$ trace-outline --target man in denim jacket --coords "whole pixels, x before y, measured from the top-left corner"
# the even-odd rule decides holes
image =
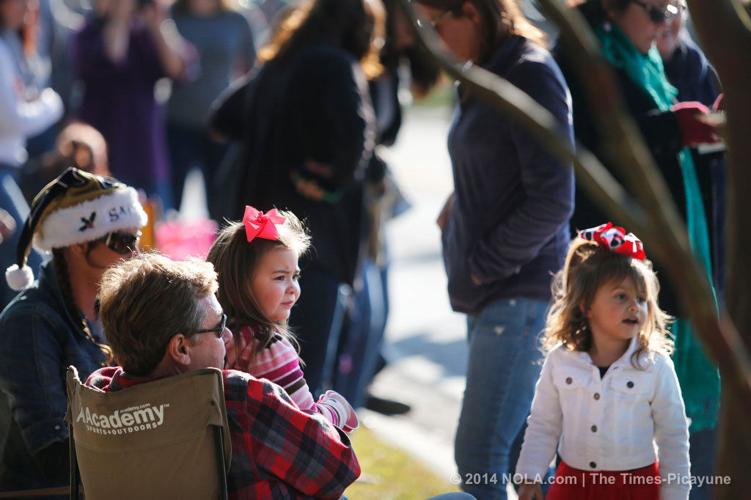
[[[64,418],[66,409],[65,368],[74,364],[84,378],[109,360],[95,306],[99,280],[106,269],[135,251],[140,228],[148,221],[135,190],[122,184],[70,168],[43,189],[35,199],[21,234],[17,254],[17,264],[6,270],[6,278],[11,288],[22,291],[0,315],[0,470],[0,491],[8,491],[68,485],[67,447],[68,431]],[[39,280],[33,284],[33,273],[26,263],[32,240],[37,249],[52,252],[52,259],[43,265]]]

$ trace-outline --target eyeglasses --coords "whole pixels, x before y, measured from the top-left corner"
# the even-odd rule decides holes
[[[220,323],[216,326],[212,328],[204,329],[197,330],[192,333],[194,334],[205,333],[210,333],[210,332],[215,334],[217,338],[222,339],[223,333],[226,328],[227,319],[228,319],[227,315],[223,313],[221,317]]]
[[[121,255],[127,255],[132,253],[137,250],[137,246],[142,233],[140,231],[135,234],[119,232],[113,232],[98,240],[105,244],[109,249]]]
[[[418,25],[422,27],[427,27],[425,26],[430,25],[432,29],[437,31],[438,27],[452,12],[451,10],[446,10],[432,19],[425,19],[427,20],[418,19]]]
[[[646,12],[653,23],[660,24],[667,22],[676,16],[680,13],[679,7],[671,3],[669,3],[663,7],[659,7],[644,2],[640,0],[631,0],[631,2],[643,8]]]

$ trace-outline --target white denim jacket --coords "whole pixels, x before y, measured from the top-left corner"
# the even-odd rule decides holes
[[[587,353],[566,351],[561,345],[548,354],[538,381],[522,449],[515,471],[531,480],[543,477],[557,450],[563,460],[572,467],[586,471],[624,471],[648,466],[658,459],[661,479],[660,496],[662,500],[687,499],[690,488],[690,473],[688,424],[680,389],[672,361],[669,357],[654,353],[640,355],[639,360],[644,370],[636,369],[630,360],[638,345],[634,338],[626,353],[610,367],[603,378]]]

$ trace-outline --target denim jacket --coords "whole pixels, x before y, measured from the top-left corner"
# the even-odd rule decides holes
[[[587,352],[573,352],[559,346],[547,356],[538,382],[516,471],[528,479],[542,478],[557,449],[562,460],[572,467],[586,471],[626,471],[644,467],[659,461],[661,500],[687,500],[690,488],[689,433],[681,392],[672,361],[668,356],[652,352],[639,354],[639,369],[632,365],[632,357],[639,345],[633,338],[626,353],[611,365],[603,378]]]
[[[19,294],[0,314],[0,446],[2,461],[0,465],[0,490],[8,490],[57,486],[55,477],[65,477],[67,471],[57,470],[66,466],[58,461],[45,465],[39,452],[53,444],[64,443],[68,437],[68,429],[64,419],[66,410],[65,372],[68,365],[76,366],[82,379],[103,365],[106,357],[97,344],[82,329],[80,324],[67,312],[52,261],[42,265],[41,277],[33,286]]]

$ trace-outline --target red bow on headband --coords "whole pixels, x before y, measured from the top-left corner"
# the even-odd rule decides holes
[[[286,223],[286,218],[278,213],[277,209],[272,209],[265,213],[265,214],[251,206],[246,206],[242,222],[245,226],[247,242],[250,243],[257,237],[269,240],[278,240],[279,234],[277,226]]]
[[[626,233],[624,228],[612,225],[612,221],[597,227],[583,230],[579,232],[579,236],[584,239],[595,242],[603,246],[616,253],[640,260],[644,260],[647,257],[644,251],[642,242],[632,233]]]

